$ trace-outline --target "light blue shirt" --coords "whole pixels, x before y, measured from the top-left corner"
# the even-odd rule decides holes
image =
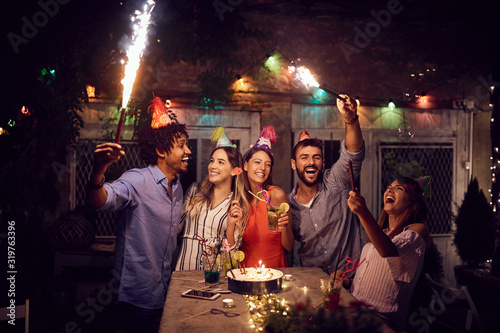
[[[172,271],[172,257],[176,247],[176,236],[181,214],[183,191],[177,176],[172,183],[173,198],[168,194],[168,179],[158,167],[150,165],[146,168],[128,170],[116,181],[104,184],[108,196],[105,204],[98,210],[107,210],[118,211],[118,220],[116,236],[115,265],[114,275],[119,282],[118,300],[146,309],[157,309],[163,307]]]

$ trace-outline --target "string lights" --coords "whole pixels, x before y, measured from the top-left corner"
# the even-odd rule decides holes
[[[500,168],[500,154],[499,150],[500,142],[500,130],[498,122],[495,121],[497,115],[500,110],[500,105],[498,105],[498,98],[499,92],[494,86],[490,86],[490,107],[492,107],[492,115],[490,121],[490,125],[492,148],[492,153],[490,157],[491,163],[491,187],[488,191],[490,194],[490,204],[494,213],[498,213],[497,212],[500,202],[500,184],[496,180],[496,173],[497,167]]]
[[[239,72],[235,75],[232,88],[237,92],[245,93],[252,90],[252,79],[253,75],[247,75],[247,73],[258,66],[263,68],[270,73],[273,73],[281,77],[286,77],[287,83],[297,88],[301,86],[306,86],[310,93],[313,99],[312,103],[316,104],[320,103],[332,103],[328,96],[329,94],[338,99],[338,94],[335,90],[317,82],[310,84],[299,76],[314,77],[310,72],[304,74],[298,69],[309,70],[300,64],[303,62],[301,58],[292,58],[285,54],[276,46],[274,46],[264,53],[261,58],[256,60],[244,70]],[[392,99],[390,105],[387,105],[387,99],[372,99],[356,96],[356,100],[359,105],[384,107],[387,106],[393,111],[396,107],[396,103],[401,107],[407,107],[411,104],[413,108],[432,108],[433,104],[439,101],[426,94],[430,89],[423,92],[420,90],[408,89],[401,98]],[[410,74],[410,78],[414,81],[418,82],[437,73],[437,69],[432,67]],[[313,68],[310,68],[311,72],[315,72]]]

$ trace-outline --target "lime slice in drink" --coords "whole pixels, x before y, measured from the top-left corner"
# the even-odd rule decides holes
[[[275,212],[269,211],[268,210],[268,215],[272,217],[277,217],[277,214]]]
[[[280,204],[279,210],[285,213],[287,213],[289,209],[289,204],[285,202],[284,202]]]
[[[242,251],[239,250],[234,253],[234,259],[240,262],[244,260],[245,259],[245,255],[243,251]]]

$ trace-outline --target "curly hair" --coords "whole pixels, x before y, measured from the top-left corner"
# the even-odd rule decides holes
[[[321,151],[321,156],[323,159],[323,147],[324,143],[323,140],[318,139],[314,138],[310,138],[312,139],[307,139],[299,142],[292,148],[291,157],[294,160],[296,160],[296,153],[299,148],[309,146],[318,147]]]
[[[138,141],[142,160],[148,165],[156,165],[158,158],[157,150],[161,152],[169,153],[178,139],[184,134],[187,140],[188,136],[185,124],[171,123],[168,125],[154,129],[149,126],[143,126],[138,133]]]

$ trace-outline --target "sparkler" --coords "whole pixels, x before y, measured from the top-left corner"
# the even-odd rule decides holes
[[[355,191],[354,177],[353,174],[352,161],[350,158],[348,161],[348,166],[350,177],[350,179],[352,191]]]
[[[116,138],[115,139],[115,143],[119,143],[125,115],[125,111],[132,92],[132,90],[140,63],[140,62],[147,40],[148,26],[149,28],[151,14],[155,6],[155,2],[152,0],[147,0],[143,11],[136,10],[131,19],[134,24],[134,29],[132,37],[132,42],[127,51],[128,62],[125,65],[125,75],[121,82],[124,87],[122,101],[121,113],[118,125]]]
[[[308,90],[312,86],[323,90],[331,94],[344,102],[347,100],[341,96],[325,86],[318,83],[314,78],[309,69],[304,66],[301,66],[297,68],[294,66],[290,66],[288,70],[292,73],[295,73],[295,78],[304,84]]]

